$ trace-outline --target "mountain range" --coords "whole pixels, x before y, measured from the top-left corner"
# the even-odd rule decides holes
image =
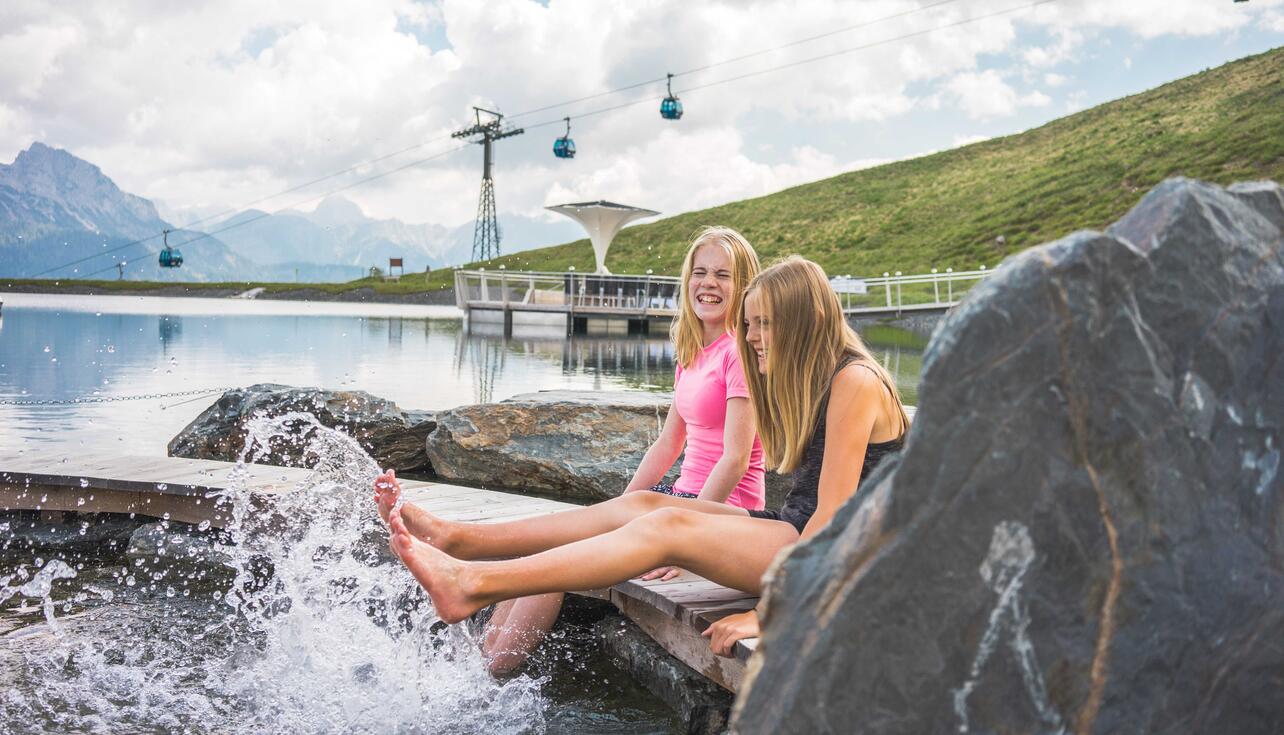
[[[36,141],[9,165],[0,164],[0,277],[117,278],[117,263],[125,260],[124,279],[167,281],[284,281],[339,282],[363,277],[371,266],[386,267],[390,257],[402,257],[407,272],[467,262],[471,255],[473,222],[451,227],[368,217],[355,202],[336,196],[327,197],[312,212],[245,210],[197,229],[183,229],[168,222],[150,200],[123,191],[96,166],[65,151]],[[569,240],[580,234],[575,224],[506,215],[501,221],[508,253]],[[169,243],[182,249],[185,264],[179,269],[161,269],[157,262],[164,229],[170,229]]]

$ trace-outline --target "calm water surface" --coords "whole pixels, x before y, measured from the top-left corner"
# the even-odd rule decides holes
[[[267,383],[365,391],[393,401],[405,409],[442,409],[546,389],[671,390],[674,352],[665,337],[566,337],[561,329],[519,331],[513,338],[468,332],[454,307],[179,298],[6,294],[0,320],[0,451],[109,451],[162,456],[168,441],[217,398],[217,389]],[[865,335],[878,357],[894,371],[907,401],[913,403],[924,338],[899,330],[875,327]],[[141,396],[208,389],[208,394],[147,398]]]

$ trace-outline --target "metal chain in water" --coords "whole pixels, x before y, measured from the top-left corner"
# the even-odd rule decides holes
[[[235,387],[219,387],[175,392],[120,396],[92,396],[69,399],[23,400],[12,400],[0,399],[0,405],[27,406],[67,405],[146,400],[217,393],[235,389]]]

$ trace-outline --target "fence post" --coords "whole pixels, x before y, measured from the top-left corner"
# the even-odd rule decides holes
[[[935,303],[938,304],[940,303],[939,291],[939,283],[936,268],[932,268],[931,272],[933,276],[934,294]]]
[[[885,283],[886,299],[886,304],[888,308],[892,307],[890,274],[885,271],[883,275]]]
[[[488,302],[490,301],[489,297],[488,282],[487,278],[484,272],[480,274],[481,284],[481,291],[482,301]]]
[[[947,277],[947,299],[950,304],[953,304],[954,300],[952,294],[952,286],[953,280],[952,271],[952,267],[947,267],[946,271]]]
[[[894,273],[898,280],[896,284],[897,302],[897,307],[899,311],[902,307],[903,303],[902,294],[902,285],[901,280],[902,272],[898,271]]]

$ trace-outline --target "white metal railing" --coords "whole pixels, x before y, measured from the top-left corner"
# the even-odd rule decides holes
[[[454,273],[456,301],[459,308],[478,307],[562,311],[585,309],[645,314],[655,312],[666,314],[676,312],[680,278],[654,275],[618,275],[495,270],[474,270],[458,270]]]
[[[662,315],[676,312],[680,278],[655,275],[614,275],[478,269],[454,271],[456,303],[462,309],[477,307],[563,311],[586,309]],[[973,271],[933,270],[929,273],[907,275],[886,273],[880,277],[856,279],[846,276],[834,278],[844,310],[850,313],[897,311],[954,306],[967,290],[993,272],[983,266]]]
[[[855,288],[840,290],[839,295],[845,311],[853,313],[895,311],[906,309],[940,307],[947,308],[956,304],[967,290],[994,272],[982,266],[976,271],[955,271],[950,267],[941,272],[934,268],[930,273],[905,275],[898,271],[894,274],[885,272],[881,277],[868,278],[857,281],[864,289]]]

